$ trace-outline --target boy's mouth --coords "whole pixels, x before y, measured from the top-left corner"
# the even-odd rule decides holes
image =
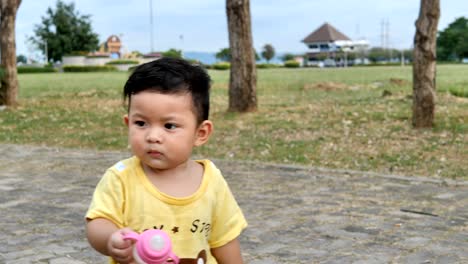
[[[148,155],[152,157],[156,157],[154,158],[162,156],[162,153],[158,151],[154,150],[151,150],[147,152]]]

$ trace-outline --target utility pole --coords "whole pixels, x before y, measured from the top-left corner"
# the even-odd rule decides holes
[[[149,0],[150,17],[150,52],[152,52],[154,51],[153,34],[153,15],[152,0]]]
[[[392,56],[392,52],[390,46],[390,37],[389,39],[390,23],[388,18],[386,19],[382,19],[381,26],[381,42],[382,48],[385,53],[386,54],[391,53],[389,54],[389,58],[390,60]]]
[[[381,46],[384,51],[385,49],[385,23],[384,19],[382,19],[381,24]]]
[[[387,17],[386,28],[386,46],[389,52],[389,59],[391,60],[393,55],[392,52],[391,46],[390,43],[390,23],[388,18]]]
[[[48,63],[48,48],[47,39],[45,39],[44,47],[45,61],[46,66]]]
[[[181,34],[179,37],[179,38],[181,42],[181,48],[180,46],[181,54],[182,59],[184,57],[183,54],[183,46],[184,36]]]
[[[401,66],[403,67],[405,64],[404,49],[402,49],[401,52]]]

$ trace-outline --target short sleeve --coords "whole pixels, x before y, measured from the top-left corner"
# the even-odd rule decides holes
[[[220,192],[216,203],[215,214],[209,242],[211,248],[221,247],[239,236],[243,229],[247,228],[247,223],[243,214],[225,180],[223,177],[219,184]]]
[[[124,228],[123,211],[125,201],[123,185],[121,180],[114,170],[108,169],[99,182],[94,192],[92,200],[86,216],[87,221],[97,218],[104,218],[110,220],[120,228]]]

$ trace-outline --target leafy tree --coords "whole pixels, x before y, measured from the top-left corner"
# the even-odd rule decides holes
[[[259,61],[260,59],[260,57],[255,49],[254,50],[255,61]]]
[[[403,50],[403,55],[405,59],[406,60],[413,61],[413,50],[411,49],[405,49],[407,50]]]
[[[142,57],[143,55],[140,51],[136,50],[132,51],[131,54],[133,54],[138,57]]]
[[[27,63],[27,57],[23,55],[19,55],[15,58],[17,59],[17,63],[23,63],[23,64]]]
[[[231,53],[230,48],[224,48],[215,54],[215,56],[216,58],[222,61],[229,62],[231,61]],[[254,48],[255,60],[258,61],[260,60],[260,57]]]
[[[216,58],[222,61],[230,62],[231,60],[231,52],[229,48],[224,48],[219,51],[219,52],[215,54]]]
[[[34,30],[35,36],[29,39],[39,50],[44,51],[46,44],[49,60],[58,61],[62,59],[62,56],[79,51],[88,52],[96,50],[99,42],[97,34],[93,32],[91,24],[90,15],[82,15],[76,10],[74,3],[66,4],[62,0],[58,0],[55,9],[49,7],[46,12],[46,16],[43,16],[41,24],[36,25]]]
[[[315,54],[315,58],[320,61],[323,61],[329,58],[329,55],[326,53],[320,53],[316,55]]]
[[[269,63],[269,62],[275,55],[275,51],[274,47],[270,44],[266,44],[263,48],[262,52],[261,53],[262,57]]]
[[[387,61],[394,58],[400,58],[402,52],[396,49],[384,49],[380,47],[374,47],[369,50],[367,55],[370,61],[375,62],[383,61]]]
[[[358,55],[354,52],[348,52],[345,54],[343,54],[345,58],[349,61],[354,61],[357,57],[358,59]]]
[[[166,51],[161,54],[165,57],[178,58],[182,58],[182,52],[181,50],[177,50],[172,48],[167,51]]]
[[[439,32],[437,40],[437,58],[441,60],[460,60],[468,56],[468,19],[464,17],[460,17],[453,22],[444,30]]]
[[[286,54],[284,54],[281,58],[282,61],[285,62],[290,60],[294,60],[295,56],[295,55],[288,53]]]
[[[374,47],[369,50],[368,57],[370,61],[375,62],[382,61],[387,59],[386,53],[384,49],[379,47]]]

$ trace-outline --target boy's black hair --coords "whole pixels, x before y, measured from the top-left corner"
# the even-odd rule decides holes
[[[131,96],[140,92],[149,90],[164,94],[178,94],[187,93],[191,94],[194,109],[198,124],[202,123],[204,120],[208,120],[209,114],[209,93],[211,80],[208,74],[201,66],[193,65],[183,59],[169,58],[163,58],[143,64],[135,68],[135,69],[128,79],[124,87],[123,94],[124,103],[128,101],[128,107],[130,107],[131,100]]]

